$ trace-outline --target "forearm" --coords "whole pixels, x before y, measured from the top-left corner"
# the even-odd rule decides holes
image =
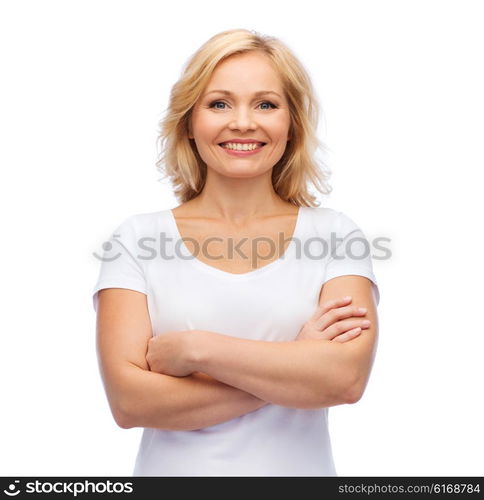
[[[312,340],[281,342],[273,342],[243,339],[212,332],[202,331],[198,337],[194,337],[193,356],[193,370],[203,372],[226,384],[247,392],[265,401],[286,407],[311,409],[348,403],[353,376],[349,367],[347,352],[343,344],[324,340]]]
[[[138,427],[149,427],[170,430],[195,430],[222,423],[258,409],[267,404],[264,400],[237,388],[225,384],[204,373],[195,373],[186,377],[175,377],[145,370],[133,365],[128,365],[123,373],[123,391],[124,395],[123,420],[125,428]]]

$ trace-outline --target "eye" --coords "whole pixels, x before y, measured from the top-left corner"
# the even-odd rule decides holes
[[[271,102],[269,101],[263,101],[265,102],[261,102],[259,105],[267,104],[271,107],[269,108],[264,108],[267,109],[277,109],[277,106]]]
[[[219,101],[214,101],[207,107],[220,110],[224,110],[226,108],[222,107],[217,107],[216,105],[220,104],[224,106],[225,106],[226,103],[222,101],[218,100]],[[264,101],[260,103],[259,102],[259,106],[268,104],[270,106],[267,108],[262,108],[263,110],[276,109],[278,109],[276,105],[269,101]]]
[[[222,109],[223,109],[225,108],[215,107],[216,104],[221,104],[225,105],[226,104],[222,101],[215,101],[210,104],[209,103],[209,108]]]

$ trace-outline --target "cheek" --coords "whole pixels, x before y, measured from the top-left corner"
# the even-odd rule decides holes
[[[201,111],[194,115],[192,122],[195,133],[200,137],[207,138],[209,139],[215,133],[217,133],[224,124],[223,119],[208,113]]]
[[[266,122],[264,126],[266,127],[268,133],[270,133],[275,141],[283,140],[284,141],[286,140],[288,135],[290,124],[289,117],[282,116],[272,118]]]

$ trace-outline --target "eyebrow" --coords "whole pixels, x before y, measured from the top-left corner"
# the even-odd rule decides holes
[[[276,92],[268,90],[264,90],[253,93],[255,94],[253,95],[257,97],[259,96],[269,94],[273,94],[281,98],[281,96]],[[233,95],[233,93],[227,90],[213,90],[208,92],[204,95],[208,95],[212,93],[221,93],[225,95]]]

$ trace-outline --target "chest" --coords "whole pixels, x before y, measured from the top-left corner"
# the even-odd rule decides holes
[[[215,274],[190,262],[173,260],[163,263],[163,268],[149,279],[149,292],[148,297],[150,313],[154,334],[166,331],[193,330],[203,330],[214,331],[242,338],[272,340],[294,340],[302,326],[316,308],[321,279],[321,274],[306,266],[299,267],[288,261],[266,272],[253,276]]]
[[[235,274],[241,274],[253,271],[274,262],[283,256],[291,243],[291,239],[294,233],[296,222],[296,217],[281,217],[276,220],[268,220],[246,227],[239,228],[209,221],[182,219],[176,221],[179,234],[189,253],[205,264],[225,272]]]

